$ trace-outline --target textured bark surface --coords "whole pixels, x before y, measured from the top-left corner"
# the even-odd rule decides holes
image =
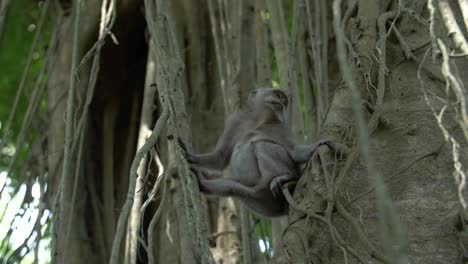
[[[387,33],[386,46],[385,95],[379,108],[368,112],[368,118],[377,110],[380,116],[378,124],[372,131],[370,141],[377,167],[385,179],[390,196],[399,213],[402,227],[406,237],[407,252],[410,263],[459,263],[464,255],[457,236],[457,227],[459,220],[460,204],[456,194],[457,187],[453,175],[452,145],[446,143],[432,112],[425,98],[418,76],[418,68],[429,101],[439,113],[444,105],[440,99],[444,97],[445,84],[440,73],[440,57],[432,64],[430,57],[421,65],[431,39],[426,25],[417,20],[418,16],[427,17],[426,3],[415,1],[406,1],[404,6],[413,9],[416,14],[409,14],[402,11],[397,21],[388,20],[387,26],[393,23],[406,43],[402,44],[394,32]],[[283,243],[287,252],[276,257],[279,263],[344,263],[346,257],[351,264],[360,262],[349,253],[345,254],[330,235],[329,226],[315,219],[304,218],[304,214],[291,209],[289,217],[291,225],[286,228]],[[374,48],[380,43],[377,21],[388,6],[384,1],[357,1],[356,15],[349,20],[346,33],[355,48],[356,58],[350,57],[349,61],[366,104],[373,104],[377,95],[371,82],[377,85],[378,62],[368,57],[377,55]],[[335,203],[343,203],[370,242],[375,245],[376,251],[384,253],[376,199],[362,159],[358,156],[347,171],[339,188]],[[355,136],[354,131],[349,129],[354,123],[350,91],[345,87],[338,87],[334,94],[329,114],[320,132],[352,147]],[[324,211],[328,194],[327,188],[327,174],[322,170],[323,160],[312,164],[311,170],[302,177],[294,193],[294,198],[302,207],[315,212]],[[381,263],[369,253],[369,248],[356,232],[351,223],[338,211],[331,212],[331,221],[349,246],[353,247],[366,263]],[[463,135],[455,120],[448,117],[443,121],[450,133],[463,142]],[[326,167],[329,173],[335,174],[332,157],[327,157]],[[403,44],[408,45],[415,58],[406,58]],[[344,160],[338,162],[336,170],[342,169],[351,155],[347,155]],[[456,63],[461,72],[467,70],[465,61]],[[335,56],[329,53],[330,67],[336,67]],[[331,71],[328,78],[333,81],[342,78]]]
[[[94,262],[99,260],[99,252],[93,252],[93,248],[90,244],[80,243],[87,238],[88,229],[86,223],[86,215],[87,213],[84,195],[85,186],[81,184],[76,187],[77,196],[73,211],[64,212],[60,218],[58,209],[60,204],[56,203],[60,187],[70,191],[63,193],[65,201],[70,203],[63,208],[71,208],[71,202],[73,186],[72,185],[73,181],[68,181],[67,186],[61,186],[63,155],[65,132],[64,114],[66,109],[67,97],[67,93],[71,68],[72,55],[72,37],[73,19],[69,17],[62,19],[62,27],[59,33],[63,36],[58,44],[54,60],[57,61],[51,70],[50,77],[48,81],[48,102],[49,112],[51,120],[48,132],[48,147],[50,155],[48,157],[48,168],[50,168],[48,182],[51,189],[47,200],[50,208],[54,208],[54,223],[55,227],[53,237],[52,259],[55,263],[59,263],[66,259],[71,263],[79,263],[85,259],[88,261]],[[90,36],[94,25],[97,21],[95,11],[90,10],[89,12],[83,12],[81,18],[81,26],[82,30],[79,35],[80,41],[77,45],[79,50],[78,57],[83,54],[86,41]],[[86,86],[86,81],[78,86],[79,93]],[[69,173],[71,177],[77,164],[74,165]],[[94,5],[99,3],[90,0],[87,4]],[[86,67],[83,72],[83,77],[87,78]]]
[[[72,161],[82,160],[78,174],[74,173],[77,163],[72,166],[72,170],[67,173],[71,179],[63,194],[72,205],[72,193],[76,192],[75,205],[64,207],[70,209],[69,220],[62,218],[56,219],[54,224],[59,224],[54,234],[54,242],[55,246],[53,253],[55,263],[63,263],[64,257],[67,263],[104,263],[108,261],[117,215],[116,209],[122,206],[121,194],[127,187],[120,184],[126,182],[123,178],[128,178],[128,172],[122,173],[123,168],[128,168],[128,151],[133,156],[135,138],[127,139],[137,125],[134,118],[130,123],[132,113],[138,110],[139,102],[134,100],[143,89],[146,55],[143,31],[143,17],[135,19],[136,6],[129,5],[119,5],[121,19],[117,24],[114,33],[119,42],[119,46],[108,42],[101,55],[100,69],[98,81],[86,124],[83,156],[79,159],[76,145],[73,154]],[[56,52],[56,64],[50,75],[48,89],[48,103],[51,119],[48,138],[49,157],[48,166],[51,170],[49,174],[49,203],[53,206],[60,182],[63,145],[65,135],[64,118],[69,81],[72,49],[73,15],[64,18],[61,40]],[[83,1],[80,19],[80,30],[78,34],[78,64],[96,40],[99,21],[100,1]],[[89,83],[90,60],[79,67],[78,76],[76,122],[80,117]],[[68,224],[64,223],[70,223],[70,234],[67,235]]]

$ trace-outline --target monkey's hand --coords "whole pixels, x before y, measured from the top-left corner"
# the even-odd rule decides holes
[[[294,148],[291,153],[291,156],[296,163],[304,163],[309,161],[317,150],[322,146],[326,146],[335,153],[337,148],[334,142],[330,140],[321,140],[316,143],[307,145],[303,145],[299,144],[295,145]]]
[[[274,197],[277,198],[282,197],[282,186],[287,182],[292,181],[291,176],[287,175],[284,175],[273,178],[273,179],[270,183],[270,189]]]
[[[333,141],[329,140],[322,140],[320,141],[319,141],[317,145],[319,145],[316,147],[319,147],[325,145],[331,150],[334,151],[336,151],[336,145]]]
[[[199,162],[199,161],[195,155],[190,151],[188,149],[186,145],[181,138],[178,138],[178,143],[181,148],[183,151],[184,156],[190,164],[198,164]]]

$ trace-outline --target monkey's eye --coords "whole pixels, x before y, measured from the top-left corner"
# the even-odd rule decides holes
[[[256,94],[257,92],[257,90],[252,90],[251,89],[250,94]]]

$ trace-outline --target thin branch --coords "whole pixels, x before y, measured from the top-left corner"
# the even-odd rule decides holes
[[[36,232],[36,236],[40,236],[41,230],[41,225],[40,221],[44,213],[44,208],[39,208],[39,211],[34,222],[34,223],[33,227],[29,233],[24,239],[21,245],[20,245],[12,252],[8,258],[7,257],[6,263],[11,263],[15,260],[20,263],[22,258],[30,252],[31,248],[28,244],[29,239],[33,236],[34,232]],[[26,249],[26,252],[23,252],[24,249]],[[30,221],[27,222],[31,223]],[[31,220],[33,219],[28,219]]]
[[[457,189],[459,201],[463,208],[463,214],[465,218],[468,218],[468,204],[465,198],[465,193],[467,186],[467,176],[463,168],[463,165],[461,161],[460,152],[461,147],[460,144],[454,136],[450,134],[448,130],[443,123],[444,114],[447,109],[448,105],[444,105],[440,111],[436,110],[434,106],[430,101],[428,94],[424,86],[423,80],[420,73],[426,58],[427,51],[418,69],[418,79],[420,83],[420,87],[424,95],[424,98],[427,104],[430,108],[437,122],[437,124],[442,132],[446,141],[452,143],[452,155],[454,170],[454,175],[457,185]],[[460,100],[457,90],[461,88],[455,76],[451,73],[449,59],[449,55],[446,45],[439,39],[435,39],[440,49],[443,58],[442,67],[442,72],[446,80],[446,84],[447,90],[450,86],[454,89],[458,99]],[[460,122],[463,129],[465,125],[461,119]],[[464,98],[465,94],[461,94],[462,98]],[[461,101],[460,104],[464,105]]]
[[[436,58],[440,51],[438,48],[436,40],[437,39],[435,31],[435,24],[436,14],[435,3],[433,3],[437,0],[428,0],[427,3],[427,8],[429,12],[429,33],[431,38],[432,52],[432,57],[434,62]]]
[[[115,0],[112,0],[109,5],[107,0],[102,2],[101,8],[100,27],[99,36],[95,46],[96,46],[90,72],[89,82],[86,91],[86,95],[83,110],[75,128],[75,134],[72,139],[70,152],[72,156],[78,150],[77,157],[78,161],[75,166],[74,177],[70,205],[67,209],[67,213],[70,217],[74,214],[78,185],[83,156],[84,142],[86,128],[86,124],[90,105],[93,97],[99,71],[101,49],[104,45],[107,34],[112,26],[115,19]],[[67,248],[72,226],[72,219],[66,223],[65,244],[64,248]],[[72,76],[69,78],[76,78],[77,72],[81,64],[85,62],[82,61],[80,65],[76,66],[76,61],[74,62],[75,68],[72,68]],[[113,228],[113,224],[109,225]],[[75,120],[79,118],[76,116]]]
[[[141,148],[150,133],[149,127],[153,120],[153,112],[156,110],[153,102],[156,94],[156,86],[151,85],[155,80],[155,73],[154,48],[151,41],[149,46],[148,59],[144,92],[143,103],[141,110],[139,131],[138,136],[137,149]],[[141,211],[142,207],[143,191],[139,191],[144,187],[144,181],[143,177],[149,171],[146,164],[150,164],[148,156],[145,156],[138,168],[135,190],[135,200],[131,210],[130,221],[128,226],[127,235],[128,237],[127,242],[129,245],[129,255],[130,263],[136,263],[137,259],[138,244],[137,241],[138,231],[140,228],[140,224],[142,217]],[[163,173],[162,171],[158,171],[159,174]],[[154,250],[150,247],[150,251]]]
[[[271,66],[271,57],[269,45],[268,22],[265,14],[266,14],[265,0],[256,0],[256,19],[255,23],[256,29],[256,51],[255,49],[257,67],[256,71],[257,75],[257,84],[261,87],[269,87],[272,85]]]
[[[465,30],[468,31],[468,1],[466,0],[458,0],[459,7],[462,14],[465,26]]]
[[[153,154],[153,158],[158,168],[158,174],[156,180],[152,189],[146,200],[142,205],[140,211],[143,216],[145,210],[150,203],[154,201],[157,191],[158,190],[162,180],[164,179],[164,174],[168,172],[166,171],[165,171],[164,167],[160,159],[155,150],[152,150]]]
[[[404,38],[401,34],[399,30],[394,26],[392,28],[404,52],[406,59],[409,59],[416,60],[416,58],[412,51],[410,47],[407,43]]]
[[[13,0],[1,0],[0,7],[0,44],[2,43],[5,25],[6,24],[6,20],[12,1]]]
[[[65,124],[65,133],[64,154],[59,192],[57,201],[59,204],[58,209],[55,213],[58,218],[54,222],[58,224],[56,232],[63,232],[70,223],[72,217],[68,214],[68,210],[71,206],[69,196],[72,192],[72,181],[73,177],[72,168],[72,146],[74,129],[73,125],[74,121],[76,86],[76,77],[75,73],[78,59],[78,47],[80,27],[82,0],[76,0],[75,7],[72,49],[71,69],[69,79],[69,83]],[[53,254],[55,258],[54,263],[65,262],[65,259],[68,254],[68,244],[62,245],[54,244],[55,248],[53,249],[57,255]]]
[[[438,4],[441,16],[447,29],[449,35],[455,43],[456,47],[460,49],[464,53],[468,53],[468,43],[464,36],[464,35],[455,18],[455,15],[450,5],[448,0],[438,0]]]
[[[356,220],[344,207],[341,203],[337,201],[336,203],[336,207],[340,215],[349,222],[350,222],[356,234],[358,234],[359,239],[363,242],[364,245],[370,253],[370,255],[374,257],[376,259],[384,263],[391,263],[391,261],[385,256],[377,250],[373,244],[369,241],[364,232],[357,221]]]
[[[319,31],[318,33],[319,21],[319,13],[320,11],[317,7],[317,0],[315,0],[316,5],[314,11],[315,21],[312,21],[313,16],[312,13],[311,1],[306,1],[306,9],[308,20],[307,18],[308,24],[307,22],[309,32],[310,46],[312,50],[313,61],[313,65],[315,77],[315,81],[313,89],[315,93],[315,101],[317,116],[317,122],[315,134],[318,135],[320,127],[321,119],[323,115],[325,107],[324,104],[324,98],[322,94],[323,87],[322,82],[322,71],[325,69],[322,69],[322,62],[320,50],[321,36]],[[315,23],[316,27],[312,27]],[[305,87],[306,90],[309,87]]]
[[[218,28],[217,21],[215,15],[215,11],[214,0],[208,0],[208,7],[212,33],[215,46],[215,51],[218,70],[220,77],[221,90],[223,95],[224,104],[226,112],[229,112],[226,108],[229,104],[227,100],[226,81],[227,83],[227,70],[225,66],[224,68],[222,63],[226,61],[225,53],[221,51],[226,49],[226,47],[221,47],[222,43],[220,30]]]
[[[161,115],[157,121],[153,129],[151,134],[146,141],[142,147],[138,150],[132,163],[131,170],[130,168],[129,186],[127,194],[127,198],[122,208],[121,213],[119,217],[112,247],[111,257],[109,263],[112,264],[119,264],[120,250],[121,243],[125,232],[127,221],[128,223],[128,217],[134,201],[136,182],[137,176],[137,171],[140,163],[148,152],[154,147],[158,139],[161,132],[162,128],[166,126],[169,114],[169,111],[165,106]]]
[[[293,129],[305,139],[305,129],[303,112],[301,106],[301,99],[297,83],[297,76],[296,63],[297,51],[298,29],[298,25],[300,22],[302,12],[301,11],[304,7],[303,0],[295,0],[294,3],[292,18],[293,18],[292,24],[292,28],[291,33],[289,39],[285,39],[288,41],[288,47],[289,63],[288,72],[290,83],[289,90],[293,99],[292,105],[290,106],[291,110],[292,118],[293,123],[292,124]],[[279,65],[283,63],[282,61],[279,61]],[[281,22],[282,25],[285,22]]]
[[[288,184],[285,184],[282,189],[284,196],[289,204],[293,209],[302,213],[312,218],[322,222],[326,224],[329,228],[329,230],[336,243],[340,246],[344,248],[352,255],[363,264],[368,262],[361,256],[357,252],[357,251],[347,244],[338,232],[329,219],[309,210],[307,210],[299,205],[292,197],[288,189]]]
[[[269,17],[270,23],[270,27],[272,34],[272,40],[273,40],[275,56],[279,71],[281,85],[287,89],[288,91],[292,92],[292,77],[290,71],[292,65],[290,61],[290,47],[288,44],[288,34],[282,5],[282,1],[276,0],[267,0],[267,6],[271,16]]]
[[[154,244],[155,232],[154,234],[156,224],[162,212],[165,208],[167,204],[167,197],[169,196],[168,191],[168,183],[166,179],[163,179],[163,185],[162,198],[158,208],[155,213],[154,213],[149,225],[148,230],[148,263],[152,264],[156,263],[154,255],[155,243]],[[164,175],[159,178],[169,177]]]
[[[377,190],[377,205],[380,217],[380,227],[382,232],[384,248],[388,255],[397,263],[407,263],[407,257],[403,249],[405,243],[403,235],[396,210],[392,204],[381,173],[378,171],[373,157],[370,151],[369,134],[362,110],[361,104],[362,100],[348,64],[346,48],[344,38],[345,35],[341,26],[341,0],[334,0],[333,5],[333,21],[336,38],[337,52],[340,69],[344,80],[351,92],[352,96],[352,105],[356,123],[356,127],[360,151],[364,161],[367,165],[367,169],[370,180]],[[395,249],[395,244],[400,246]]]
[[[451,88],[455,95],[457,99],[458,103],[460,107],[456,108],[457,111],[460,116],[459,124],[464,134],[466,140],[468,143],[468,99],[467,94],[462,81],[453,74],[450,65],[450,61],[448,49],[441,39],[437,39],[438,46],[441,51],[443,60],[441,70],[444,77],[446,81],[446,86]]]
[[[44,64],[40,71],[35,83],[29,102],[25,115],[24,115],[21,127],[15,143],[15,152],[13,156],[10,160],[7,171],[7,176],[11,174],[21,149],[26,139],[27,134],[30,133],[30,125],[34,118],[34,115],[38,113],[38,109],[45,90],[46,85],[43,81],[51,67],[55,62],[54,60],[51,60],[54,50],[54,49],[57,44],[58,26],[53,31],[50,38],[49,43],[49,48],[45,56],[44,60]],[[0,191],[0,198],[6,186],[6,181]],[[59,21],[62,20],[60,16]],[[1,145],[3,141],[0,144]]]

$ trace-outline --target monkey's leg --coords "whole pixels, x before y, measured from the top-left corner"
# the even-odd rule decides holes
[[[307,145],[303,145],[299,144],[295,146],[291,154],[291,156],[295,162],[299,163],[303,163],[308,161],[317,150],[319,147],[325,145],[330,149],[334,151],[336,148],[334,143],[330,140],[322,140],[314,144]]]
[[[194,167],[190,167],[190,169],[194,175],[196,175],[199,180],[202,177],[206,180],[221,178],[223,177],[223,172],[218,170],[208,170],[201,168]]]
[[[222,171],[211,171],[201,170],[199,171],[194,171],[197,177],[201,191],[208,194],[219,196],[233,196],[245,198],[252,198],[258,190],[254,187],[244,185],[237,181],[227,178],[222,178]]]
[[[245,199],[249,200],[256,199],[256,193],[258,192],[257,188],[253,187],[245,186],[240,183],[233,180],[220,178],[218,179],[209,179],[211,180],[199,178],[200,190],[205,193],[213,195],[226,197],[227,196],[231,196]]]

